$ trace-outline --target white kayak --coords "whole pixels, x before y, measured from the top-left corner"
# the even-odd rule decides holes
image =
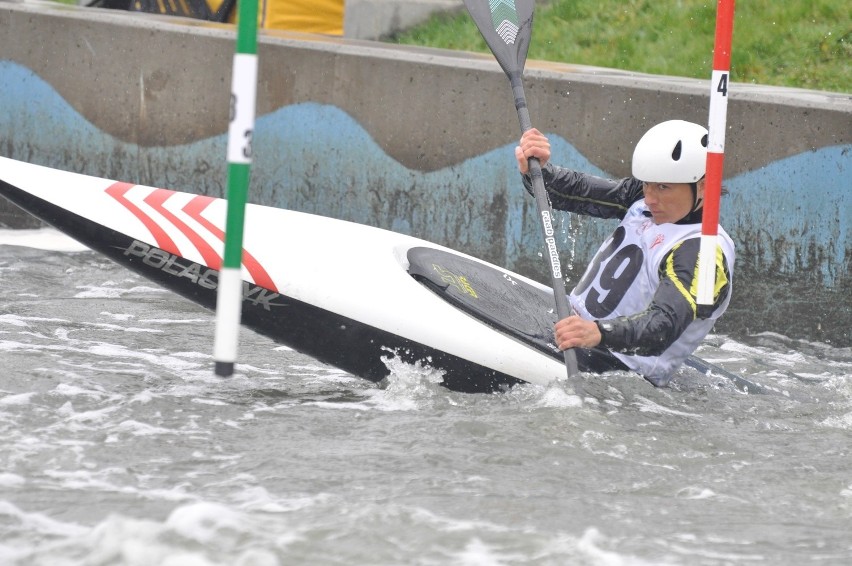
[[[387,358],[398,357],[408,363],[421,363],[442,371],[444,386],[457,391],[480,392],[500,390],[520,382],[546,384],[567,377],[562,353],[553,345],[551,331],[555,318],[552,289],[526,277],[434,243],[390,231],[306,213],[248,204],[246,209],[242,268],[244,325],[298,351],[375,383],[388,376]],[[0,195],[88,247],[155,282],[207,308],[214,309],[222,255],[227,202],[223,199],[97,178],[0,158]],[[692,356],[687,363],[701,371],[726,372]],[[728,374],[743,388],[753,384]]]

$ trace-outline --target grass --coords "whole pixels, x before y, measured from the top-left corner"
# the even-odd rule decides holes
[[[716,3],[711,0],[550,0],[537,6],[528,58],[628,70],[662,75],[708,78],[712,69]],[[852,93],[852,3],[840,0],[747,0],[736,4],[731,65],[731,81]],[[466,11],[434,15],[428,22],[386,40],[398,43],[489,53],[488,48]]]

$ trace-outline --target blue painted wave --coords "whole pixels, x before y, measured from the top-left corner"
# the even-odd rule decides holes
[[[526,264],[542,249],[534,204],[522,188],[515,166],[512,143],[437,171],[425,172],[407,168],[386,154],[361,125],[338,107],[300,102],[257,118],[250,201],[378,226],[428,239],[515,269]],[[814,272],[828,288],[849,275],[852,240],[848,225],[852,199],[850,188],[852,146],[836,146],[803,153],[724,181],[731,193],[722,203],[722,221],[737,243],[740,261],[754,268],[788,274]],[[121,141],[94,126],[31,70],[6,60],[0,63],[0,153],[8,157],[103,177],[220,196],[226,183],[225,134],[180,146],[144,147]],[[579,270],[614,224],[564,215],[560,245],[579,260]],[[564,138],[552,135],[553,160],[561,165],[606,176]]]

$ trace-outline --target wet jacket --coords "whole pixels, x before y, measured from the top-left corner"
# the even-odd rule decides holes
[[[674,224],[655,225],[644,203],[642,182],[634,178],[611,180],[555,166],[549,163],[542,170],[544,183],[553,208],[605,219],[619,219],[622,223],[601,246],[569,298],[576,313],[584,318],[597,321],[603,339],[601,344],[628,367],[640,373],[656,385],[666,385],[676,370],[712,328],[714,322],[726,309],[730,300],[734,246],[728,235],[720,228],[718,237],[716,285],[713,305],[703,306],[697,304],[697,277],[701,227],[701,209]],[[531,193],[530,177],[524,176],[524,183]]]

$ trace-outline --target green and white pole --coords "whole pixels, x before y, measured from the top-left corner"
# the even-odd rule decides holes
[[[228,164],[227,209],[223,261],[219,274],[217,294],[214,348],[215,374],[225,377],[233,376],[237,355],[243,293],[243,285],[241,271],[245,209],[250,178],[250,167],[252,159],[252,142],[256,109],[258,0],[240,0],[238,4],[236,49],[233,62],[227,154]]]

